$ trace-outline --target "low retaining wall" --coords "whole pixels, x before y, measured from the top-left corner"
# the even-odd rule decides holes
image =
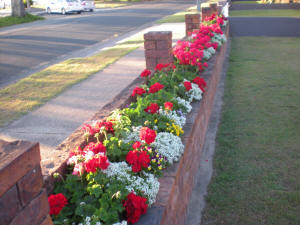
[[[195,175],[199,167],[200,158],[211,113],[214,101],[217,85],[220,79],[222,69],[225,59],[227,44],[225,43],[213,58],[209,62],[209,66],[202,76],[204,77],[207,82],[207,90],[204,95],[202,100],[197,102],[192,103],[193,110],[187,115],[187,122],[184,128],[183,143],[185,146],[185,151],[179,162],[174,164],[166,169],[163,177],[159,179],[160,183],[160,187],[156,201],[152,207],[148,211],[146,215],[141,218],[137,225],[180,225],[184,224],[185,215],[192,191]],[[226,37],[229,38],[229,26],[226,27]]]

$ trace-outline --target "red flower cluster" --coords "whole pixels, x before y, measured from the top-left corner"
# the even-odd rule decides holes
[[[158,82],[156,83],[151,86],[150,85],[149,92],[150,93],[155,93],[164,88],[164,85],[163,85]]]
[[[207,84],[206,83],[204,79],[200,77],[199,78],[198,76],[191,81],[196,84],[197,84],[199,88],[200,88],[202,92],[205,92],[205,88]]]
[[[168,66],[171,64],[157,64],[155,68],[156,72],[157,70],[160,71],[164,68],[170,67]]]
[[[86,133],[90,133],[88,134],[93,135],[100,132],[100,129],[103,127],[105,127],[105,130],[109,132],[114,133],[113,127],[113,123],[109,121],[97,121],[95,125],[93,126],[89,124],[85,124],[83,128],[81,129]]]
[[[143,140],[148,144],[150,144],[155,141],[156,135],[156,134],[155,130],[151,130],[150,128],[146,127],[142,127],[140,131],[140,134],[139,135],[141,140]]]
[[[100,131],[103,126],[104,128],[107,132],[113,133],[112,134],[114,133],[113,124],[111,121],[97,121],[96,125],[94,126],[98,129],[99,129],[98,133]]]
[[[68,204],[67,198],[61,193],[57,193],[59,194],[51,195],[48,198],[48,202],[50,207],[50,211],[49,214],[52,215],[58,215],[63,208]]]
[[[146,69],[139,75],[142,77],[149,77],[147,76],[151,75],[151,71]]]
[[[150,156],[146,153],[148,152],[144,151],[132,150],[134,151],[129,151],[126,157],[126,162],[127,160],[128,164],[132,166],[132,171],[136,173],[141,171],[143,167],[144,168],[146,168],[149,166],[150,160]]]
[[[135,87],[131,95],[132,96],[134,97],[136,95],[140,95],[140,96],[144,94],[145,93],[147,92],[142,88],[140,87]]]
[[[130,194],[129,193],[125,202],[124,200],[123,206],[124,206],[126,211],[127,221],[132,224],[137,222],[142,214],[144,214],[148,211],[147,210],[148,205],[146,204],[147,200],[146,198],[136,195],[132,192]]]
[[[142,144],[138,141],[137,141],[132,145],[133,149],[137,149],[141,147]]]
[[[170,110],[171,111],[173,107],[173,103],[171,102],[166,102],[165,101],[164,106],[166,110]]]
[[[146,112],[152,114],[154,114],[158,112],[159,108],[158,104],[154,103],[152,103],[145,109],[143,110]]]
[[[103,170],[107,169],[108,165],[109,167],[109,163],[107,157],[108,156],[101,155],[97,155],[84,164],[86,172],[93,172],[93,173],[97,171],[97,168],[99,168]]]
[[[192,89],[192,87],[191,82],[187,81],[185,81],[184,84],[184,86],[187,92],[188,91]]]
[[[86,145],[83,151],[86,152],[91,151],[95,153],[93,154],[96,154],[100,152],[105,153],[106,151],[106,147],[100,142],[97,143],[91,142],[87,145]]]

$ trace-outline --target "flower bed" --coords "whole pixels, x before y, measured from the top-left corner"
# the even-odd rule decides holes
[[[201,26],[199,31],[192,32],[187,41],[180,41],[174,49],[175,63],[166,65],[158,64],[154,73],[150,76],[150,72],[146,70],[140,74],[146,79],[145,84],[135,88],[132,93],[132,97],[137,98],[125,108],[113,111],[105,120],[95,121],[91,124],[86,124],[82,129],[86,141],[71,151],[68,163],[69,174],[64,178],[57,176],[61,181],[57,184],[54,192],[58,194],[49,196],[52,217],[55,224],[119,224],[136,223],[140,218],[155,201],[160,185],[158,178],[163,175],[162,171],[168,166],[179,160],[184,151],[184,146],[180,137],[183,133],[183,127],[186,122],[186,116],[192,109],[192,102],[201,100],[203,94],[206,90],[206,81],[200,76],[207,65],[207,61],[226,40],[220,26],[225,25],[223,17],[212,16]]]

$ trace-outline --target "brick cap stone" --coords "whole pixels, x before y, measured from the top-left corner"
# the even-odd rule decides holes
[[[144,35],[144,39],[147,40],[167,40],[172,39],[172,31],[152,31],[150,32],[149,32],[145,34]]]

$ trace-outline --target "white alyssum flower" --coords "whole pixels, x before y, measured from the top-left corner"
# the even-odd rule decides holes
[[[190,89],[187,93],[189,97],[189,101],[192,102],[194,100],[201,100],[202,98],[202,93],[203,93],[202,91],[197,84],[191,83],[192,85],[192,89]]]
[[[166,110],[162,109],[162,106],[159,110],[159,114],[165,116],[171,120],[175,122],[174,123],[182,128],[183,128],[184,124],[185,126],[186,121],[186,117],[183,115],[185,114],[179,115],[175,112],[177,111],[171,110]]]
[[[178,103],[178,104],[182,105],[186,110],[188,114],[192,109],[192,107],[190,103],[191,102],[186,101],[186,100],[179,97],[176,97],[175,99]]]
[[[219,47],[224,43],[227,41],[226,36],[223,34],[214,33],[214,37],[211,38],[211,42],[217,42]]]
[[[149,203],[149,205],[152,205],[155,201],[159,188],[159,184],[158,180],[153,174],[149,174],[144,172],[142,172],[144,178],[130,174],[131,168],[126,162],[119,162],[117,163],[110,163],[109,167],[105,170],[103,172],[109,177],[114,177],[118,180],[122,181],[126,187],[127,190],[131,192],[132,191],[137,192],[137,190],[141,191],[142,192],[147,196]]]
[[[154,144],[153,142],[152,144],[161,155],[166,157],[169,163],[171,164],[174,162],[178,161],[180,157],[184,151],[184,146],[180,138],[170,133],[166,132],[161,132],[157,134]]]
[[[127,225],[127,221],[122,220],[124,221],[116,223],[112,224],[114,225]],[[97,224],[96,223],[96,225],[97,225]]]
[[[125,138],[122,140],[126,143],[127,143],[131,141],[141,141],[139,137],[140,129],[143,127],[141,126],[136,127],[132,126],[132,131],[127,133]]]
[[[216,51],[215,50],[213,47],[210,47],[206,49],[203,51],[203,56],[204,60],[207,60],[211,58],[213,54],[215,54]]]

